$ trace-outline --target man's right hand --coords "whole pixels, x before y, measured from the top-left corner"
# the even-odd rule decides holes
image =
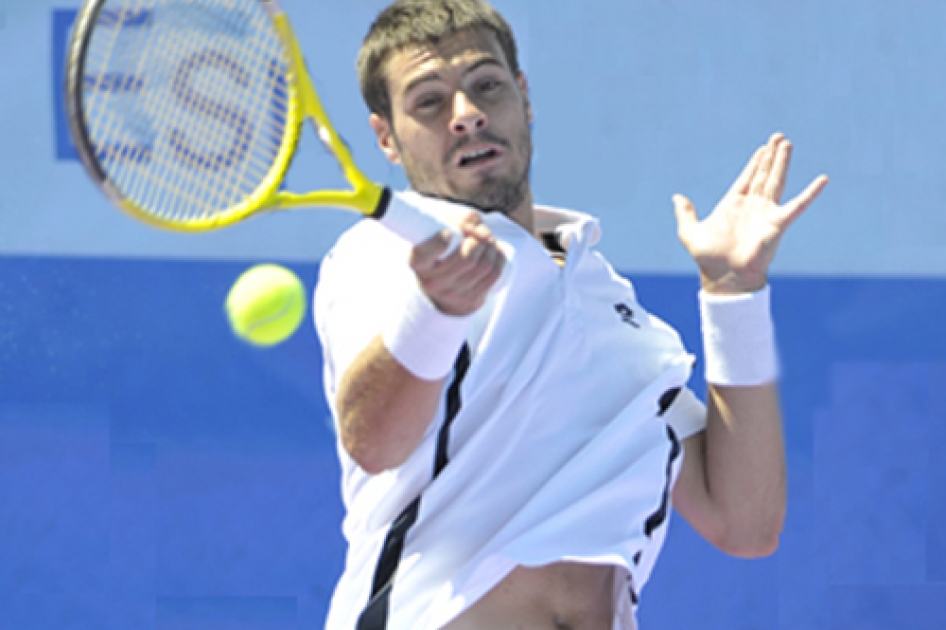
[[[485,225],[477,212],[471,210],[457,226],[463,236],[463,240],[454,252],[445,258],[440,258],[450,243],[449,231],[439,234],[413,247],[409,263],[426,295],[440,311],[447,315],[462,316],[473,313],[483,305],[491,289],[500,277],[507,260],[490,229]]]

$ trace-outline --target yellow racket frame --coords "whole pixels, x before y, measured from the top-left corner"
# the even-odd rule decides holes
[[[209,216],[178,219],[163,217],[132,202],[118,191],[97,165],[89,165],[88,160],[96,160],[93,155],[82,157],[107,195],[117,206],[135,218],[156,227],[182,232],[203,232],[227,227],[256,214],[274,210],[313,207],[332,207],[357,211],[367,216],[373,216],[379,208],[384,192],[382,187],[368,179],[355,164],[349,149],[333,127],[308,74],[300,47],[287,16],[273,0],[259,0],[271,18],[274,27],[283,43],[288,57],[287,83],[288,99],[284,137],[270,170],[256,190],[241,202],[227,209]],[[335,157],[352,189],[348,190],[320,190],[302,194],[279,190],[289,168],[298,145],[305,119],[312,120],[318,136]],[[70,80],[81,82],[82,64],[71,61],[83,58],[85,45],[77,41],[70,50]],[[99,1],[87,3],[77,20],[77,24],[93,24],[103,4]]]

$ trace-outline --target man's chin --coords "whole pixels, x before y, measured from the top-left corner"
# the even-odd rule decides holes
[[[459,195],[451,199],[452,201],[475,208],[484,213],[508,213],[507,209],[493,198],[487,196],[475,195]]]
[[[491,186],[479,187],[474,190],[456,191],[453,200],[471,206],[485,213],[495,213],[510,214],[515,211],[525,198],[525,191],[521,184],[517,185],[509,182],[502,182]]]
[[[520,182],[513,182],[491,178],[486,182],[481,182],[475,186],[469,187],[451,186],[449,192],[443,192],[435,191],[418,186],[413,187],[416,191],[426,196],[433,197],[472,207],[484,213],[499,213],[508,215],[513,213],[526,198],[528,186],[527,180]]]

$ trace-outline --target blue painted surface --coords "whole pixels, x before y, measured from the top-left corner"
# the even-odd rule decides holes
[[[336,456],[322,396],[319,351],[311,325],[304,328],[288,343],[266,352],[251,348],[231,337],[222,311],[225,292],[245,265],[1,258],[0,267],[0,443],[0,629],[130,628],[318,628],[343,558]],[[296,268],[311,287],[315,267]]]
[[[0,257],[0,576],[0,630],[111,628],[288,630],[321,627],[331,589],[343,563],[337,462],[321,386],[319,346],[310,324],[281,346],[261,352],[232,338],[221,307],[229,286],[247,264],[15,257]],[[720,555],[676,517],[664,555],[644,595],[641,619],[644,630],[812,629],[946,628],[946,466],[938,456],[946,445],[946,340],[940,331],[940,312],[946,304],[946,281],[775,279],[774,302],[784,368],[783,390],[789,458],[790,512],[780,551],[768,560],[744,561]],[[633,276],[642,302],[677,327],[699,355],[693,277]],[[317,265],[290,265],[312,289]]]

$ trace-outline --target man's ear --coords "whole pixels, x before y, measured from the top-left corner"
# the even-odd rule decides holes
[[[517,78],[517,82],[524,98],[527,116],[527,121],[531,124],[533,121],[533,111],[529,94],[528,85],[524,72],[520,72]]]
[[[389,161],[394,164],[401,164],[400,156],[392,127],[389,121],[383,117],[375,113],[370,113],[369,122],[376,135],[378,145]]]

